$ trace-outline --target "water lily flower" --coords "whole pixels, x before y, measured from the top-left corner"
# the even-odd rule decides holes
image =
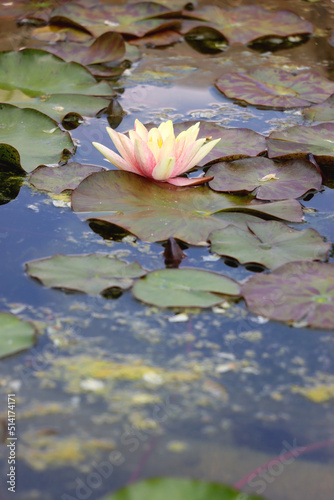
[[[190,170],[198,164],[212,149],[219,141],[219,139],[208,142],[206,138],[197,139],[200,122],[193,125],[187,130],[183,131],[175,138],[173,124],[171,120],[161,123],[159,127],[148,130],[137,118],[134,130],[129,130],[129,136],[119,133],[108,127],[107,131],[120,155],[100,143],[93,142],[94,146],[114,165],[119,169],[130,172],[157,181],[166,182],[178,186],[183,186],[200,184],[211,179],[205,177],[189,178],[179,176]]]

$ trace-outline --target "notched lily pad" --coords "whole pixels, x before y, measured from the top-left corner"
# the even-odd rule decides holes
[[[258,67],[248,71],[226,72],[217,79],[216,83],[216,87],[229,98],[243,101],[256,106],[281,109],[299,107],[304,107],[314,103],[320,103],[329,97],[334,91],[334,83],[326,78],[312,71],[303,71],[298,73],[294,73],[272,66]]]
[[[181,188],[161,183],[156,183],[134,174],[122,171],[106,171],[89,176],[72,192],[72,209],[84,220],[101,220],[120,226],[145,241],[153,242],[166,240],[171,237],[193,244],[205,244],[210,231],[226,226],[231,212],[241,212],[262,217],[273,217],[296,222],[302,222],[302,212],[300,204],[294,200],[288,200],[270,203],[265,203],[255,200],[251,197],[245,197],[217,194],[204,185],[194,188]]]
[[[280,37],[287,37],[291,35],[304,34],[311,34],[314,28],[312,24],[302,19],[297,15],[290,11],[270,11],[258,6],[252,5],[238,7],[227,10],[214,6],[208,5],[196,10],[193,14],[205,21],[207,20],[212,22],[214,27],[220,30],[230,43],[247,44],[258,39],[272,35],[276,35]]]
[[[223,296],[227,295],[237,298],[240,294],[240,285],[229,277],[203,270],[187,268],[188,269],[162,269],[149,273],[142,279],[136,282],[132,290],[133,295],[138,299],[146,303],[160,307],[210,307],[223,301]]]
[[[256,189],[256,198],[262,200],[280,200],[292,198],[298,198],[304,195],[311,190],[320,190],[322,183],[322,177],[311,162],[303,159],[283,161],[278,162],[261,157],[255,158],[247,158],[230,162],[217,163],[208,170],[207,175],[215,178],[209,182],[209,187],[216,191],[223,192],[252,192]]]
[[[32,347],[36,341],[36,330],[34,326],[27,321],[23,321],[14,315],[9,313],[0,312],[0,358],[12,355]]]
[[[292,262],[279,267],[269,274],[256,275],[249,278],[242,288],[242,293],[250,310],[254,313],[275,320],[289,322],[302,322],[311,327],[329,329],[334,329],[334,263],[302,262]]]
[[[124,57],[126,51],[124,39],[119,33],[108,31],[94,40],[90,45],[79,43],[65,41],[53,45],[48,48],[48,51],[69,62],[74,61],[84,65],[103,63],[118,61]]]
[[[86,164],[82,164],[75,162],[71,162],[66,165],[55,167],[48,167],[43,165],[34,170],[29,179],[29,181],[36,189],[59,194],[66,190],[73,190],[79,185],[81,181],[93,173],[104,171],[106,169],[99,166]]]
[[[256,156],[266,151],[267,147],[266,140],[264,136],[250,129],[244,128],[225,128],[211,122],[200,121],[200,132],[199,137],[206,137],[212,139],[222,139],[198,165],[200,166],[220,160],[230,161],[244,157]],[[187,121],[189,122],[175,123],[174,127],[175,134],[178,134],[196,123],[196,121]]]
[[[62,131],[54,120],[34,109],[23,109],[7,104],[0,104],[0,124],[1,134],[3,142],[20,152],[21,167],[27,172],[30,172],[42,163],[57,163],[61,158],[63,153],[66,152],[70,154],[74,153],[74,145],[68,132]],[[12,149],[12,159],[17,166],[18,157]]]
[[[129,263],[107,255],[94,254],[84,255],[63,255],[59,254],[48,258],[28,262],[26,265],[26,271],[29,276],[36,278],[48,287],[64,289],[82,292],[92,295],[96,295],[112,288],[128,289],[132,286],[134,278],[138,278],[146,274],[146,271],[136,262]]]
[[[308,120],[312,121],[323,122],[334,121],[334,94],[320,104],[316,104],[308,108],[304,108],[302,112],[304,117]]]
[[[307,154],[312,153],[318,163],[334,163],[334,123],[324,123],[312,126],[296,126],[280,131],[272,132],[267,139],[268,151],[269,158],[305,158]]]
[[[228,486],[221,484],[199,480],[176,478],[153,478],[136,483],[126,487],[113,494],[105,496],[102,500],[171,500],[241,500],[241,496],[240,492]],[[243,494],[244,500],[265,500],[256,495]]]
[[[238,260],[241,264],[254,263],[260,264],[268,268],[273,269],[282,265],[288,262],[297,261],[311,261],[316,260],[323,261],[327,260],[330,251],[332,247],[331,243],[325,242],[322,236],[315,229],[297,230],[293,229],[278,221],[265,221],[261,222],[248,222],[246,230],[231,225],[223,229],[211,233],[209,237],[211,244],[211,250],[220,255]]]

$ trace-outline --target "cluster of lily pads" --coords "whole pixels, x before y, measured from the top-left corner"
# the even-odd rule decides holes
[[[163,242],[171,237],[191,245],[210,245],[212,252],[245,265],[254,264],[272,271],[252,276],[243,285],[223,275],[198,269],[161,269],[149,273],[136,263],[127,263],[109,255],[55,256],[27,263],[27,273],[47,286],[95,294],[105,294],[114,289],[130,289],[138,300],[161,307],[209,307],[229,298],[235,300],[243,297],[252,312],[273,319],[289,322],[303,321],[305,325],[321,328],[334,328],[333,281],[334,265],[327,263],[332,246],[314,229],[293,229],[286,223],[301,223],[303,219],[302,205],[298,199],[319,191],[331,174],[334,152],[334,113],[333,106],[334,82],[311,71],[290,72],[271,66],[222,74],[214,84],[228,97],[262,107],[283,109],[301,107],[306,120],[322,122],[316,125],[297,126],[265,136],[244,128],[227,129],[210,122],[200,122],[201,135],[221,142],[198,164],[212,180],[208,184],[197,187],[178,187],[152,181],[127,172],[107,170],[103,167],[68,162],[76,149],[67,124],[76,116],[78,125],[85,117],[103,113],[112,121],[122,110],[115,105],[116,94],[111,79],[125,70],[124,61],[133,54],[131,47],[147,45],[159,46],[175,43],[183,37],[194,46],[200,37],[216,41],[210,48],[217,50],[223,38],[225,44],[242,43],[254,47],[275,37],[287,43],[301,42],[313,33],[313,26],[292,13],[283,11],[271,12],[256,6],[241,7],[229,10],[208,6],[197,9],[193,3],[184,6],[184,2],[137,2],[117,7],[105,3],[95,7],[84,0],[50,3],[48,8],[27,11],[27,2],[23,0],[5,8],[30,24],[31,36],[39,47],[0,52],[0,159],[3,188],[0,194],[0,202],[5,203],[17,196],[24,174],[31,173],[29,181],[34,188],[56,194],[72,192],[71,206],[81,219],[120,227],[146,242]],[[174,123],[175,134],[193,127],[194,122]],[[8,345],[3,347],[3,355],[21,349],[23,344],[18,349]],[[11,325],[11,318],[1,314],[1,325]],[[31,343],[35,333],[28,327],[26,336]]]

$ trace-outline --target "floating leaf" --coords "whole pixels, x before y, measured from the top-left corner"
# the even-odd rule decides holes
[[[179,188],[165,184],[158,184],[139,176],[123,171],[108,171],[91,175],[80,184],[72,193],[72,208],[83,220],[102,220],[119,226],[131,232],[143,240],[151,242],[167,240],[170,236],[194,244],[205,244],[209,233],[213,230],[226,226],[232,215],[224,212],[243,212],[264,217],[274,217],[296,222],[300,222],[302,217],[301,205],[296,200],[289,200],[271,203],[262,203],[250,197],[240,197],[215,193],[207,187],[201,186],[194,188]]]
[[[264,136],[249,129],[245,128],[225,128],[211,122],[200,121],[200,137],[206,137],[214,139],[222,138],[220,141],[202,161],[197,164],[201,166],[218,159],[223,159],[227,161],[250,156],[255,156],[267,150],[266,141]],[[187,121],[189,122],[175,123],[174,127],[175,134],[178,134],[196,123],[196,121]]]
[[[283,161],[278,162],[261,157],[249,158],[228,162],[217,163],[208,170],[207,175],[215,177],[209,182],[209,186],[216,191],[231,192],[242,192],[240,191],[253,192],[256,188],[256,198],[263,200],[278,200],[301,197],[310,190],[320,190],[322,183],[322,177],[311,162],[304,159]]]
[[[326,78],[314,72],[308,71],[300,72],[296,74],[273,66],[258,67],[249,71],[227,72],[220,76],[216,82],[216,87],[228,97],[244,101],[250,104],[258,106],[274,108],[291,108],[295,107],[308,106],[313,103],[320,103],[329,97],[334,91],[334,83]]]
[[[334,121],[334,93],[325,101],[319,104],[314,105],[308,108],[304,108],[302,112],[304,117],[308,120],[316,121],[321,122]]]
[[[235,297],[240,296],[240,285],[229,277],[203,270],[186,268],[188,269],[162,269],[149,273],[142,279],[136,282],[132,290],[133,295],[139,300],[160,307],[210,307],[223,301],[222,295],[229,295]]]
[[[182,35],[175,31],[169,30],[159,31],[160,32],[150,34],[143,37],[130,40],[129,43],[138,47],[162,47],[166,46],[171,45],[182,40]]]
[[[183,259],[187,256],[182,250],[180,246],[173,237],[169,237],[167,241],[163,255],[165,259],[164,261],[166,268],[178,268]]]
[[[87,69],[77,63],[71,62],[66,62],[54,55],[44,51],[36,49],[25,49],[18,51],[9,51],[0,53],[0,88],[7,90],[20,90],[29,97],[41,96],[47,94],[74,94],[100,96],[109,96],[114,94],[111,88],[106,82],[97,83],[95,79]]]
[[[134,278],[140,277],[146,274],[142,267],[136,262],[128,263],[111,256],[95,254],[83,255],[58,255],[43,259],[33,261],[26,263],[26,271],[30,276],[39,279],[45,286],[78,291],[93,295],[101,293],[111,288],[117,288],[126,289],[132,286]]]
[[[270,11],[258,6],[253,5],[243,6],[225,10],[215,6],[205,5],[205,6],[191,13],[205,21],[207,20],[212,22],[214,27],[220,30],[230,43],[234,43],[247,44],[255,40],[274,35],[282,37],[299,34],[311,34],[313,31],[313,24],[304,20],[292,12],[288,11]]]
[[[237,260],[242,264],[253,263],[261,264],[268,268],[273,269],[288,262],[299,261],[326,260],[332,247],[331,243],[326,243],[319,233],[313,229],[308,229],[300,231],[293,229],[278,221],[264,221],[262,222],[247,222],[248,230],[244,230],[240,228],[230,225],[220,230],[212,232],[209,238],[211,242],[211,250],[220,255],[233,258]]]
[[[66,165],[55,167],[39,166],[31,175],[29,179],[30,183],[37,189],[54,193],[59,194],[66,190],[72,190],[76,188],[84,178],[93,173],[100,172],[106,170],[102,167],[96,166],[94,165],[82,164],[75,162],[71,162]]]
[[[35,343],[36,339],[36,331],[33,325],[27,321],[23,321],[12,314],[0,312],[0,358],[2,358],[14,354],[32,347]]]
[[[69,150],[72,154],[74,151],[74,145],[68,132],[61,131],[56,122],[47,116],[33,109],[23,109],[7,104],[0,104],[0,119],[1,139],[5,143],[19,151],[23,168],[26,172],[30,172],[43,162],[48,163],[55,163],[59,161],[62,155],[63,150]]]
[[[309,126],[296,126],[280,131],[272,132],[267,139],[268,149],[268,156],[271,158],[283,157],[288,158],[299,158],[306,157],[307,153],[312,153],[318,163],[334,162],[334,123],[324,123],[319,125]]]
[[[124,488],[113,494],[105,496],[102,500],[195,500],[264,500],[258,496],[242,494],[231,487],[216,483],[199,480],[176,478],[154,478],[133,484]]]
[[[61,42],[49,47],[48,51],[60,57],[66,61],[74,61],[84,65],[112,62],[122,59],[125,54],[125,43],[123,37],[118,33],[108,31],[93,41],[90,45],[72,42]]]
[[[249,278],[242,288],[242,293],[250,310],[254,313],[276,320],[290,322],[304,321],[309,326],[319,328],[334,329],[334,264],[330,263],[325,264],[313,262],[292,262],[275,269],[272,273],[256,275]]]

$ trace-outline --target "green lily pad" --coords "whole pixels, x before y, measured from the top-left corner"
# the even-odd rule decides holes
[[[44,51],[36,49],[25,49],[18,51],[9,51],[0,53],[0,88],[4,90],[19,90],[30,97],[35,97],[47,94],[75,94],[97,96],[109,96],[114,94],[111,88],[106,82],[97,83],[95,79],[87,69],[77,63],[71,62],[66,62],[54,55]]]
[[[220,303],[223,299],[222,295],[229,295],[235,298],[240,296],[240,287],[238,283],[229,277],[215,273],[198,269],[186,268],[188,269],[162,269],[149,273],[142,279],[136,282],[132,290],[133,295],[139,300],[152,305],[160,307],[199,307],[206,308]]]
[[[211,250],[220,255],[233,258],[237,260],[242,264],[253,263],[261,264],[268,268],[273,269],[288,262],[297,261],[311,261],[316,260],[323,261],[327,260],[330,251],[332,247],[331,243],[324,242],[323,238],[315,229],[296,230],[279,221],[264,221],[260,222],[247,222],[248,231],[231,225],[217,231],[212,232],[209,237],[211,244]]]
[[[283,157],[286,158],[304,158],[308,153],[312,153],[316,159],[318,163],[334,163],[334,123],[323,123],[312,126],[295,126],[284,130],[271,133],[267,139],[268,151],[268,157],[273,158]]]
[[[74,61],[84,65],[103,63],[117,61],[123,58],[126,52],[124,39],[119,33],[108,31],[96,39],[89,45],[81,43],[69,42],[61,42],[49,47],[48,51],[67,61]]]
[[[228,97],[246,102],[253,105],[264,107],[285,109],[283,108],[303,107],[315,103],[320,103],[334,93],[334,83],[326,78],[314,72],[308,71],[304,71],[297,74],[272,66],[258,67],[248,71],[226,72],[217,79],[216,83],[216,87]]]
[[[191,13],[205,21],[211,21],[214,27],[220,30],[230,43],[247,44],[255,40],[274,35],[281,37],[287,37],[291,35],[306,34],[311,34],[314,28],[312,24],[302,19],[297,15],[289,11],[270,11],[258,6],[252,5],[238,7],[227,10],[215,6],[205,5],[205,6]]]
[[[155,478],[139,482],[124,488],[113,494],[105,496],[102,500],[195,500],[264,500],[260,497],[255,495],[242,494],[236,490],[228,486],[222,484],[207,482],[201,480],[197,480],[177,478]]]
[[[264,136],[247,128],[225,128],[211,122],[200,121],[200,137],[209,137],[213,139],[222,139],[198,165],[201,166],[217,160],[222,159],[229,161],[243,157],[256,156],[267,150],[266,141]],[[178,134],[196,123],[196,121],[187,121],[189,122],[175,123],[174,127],[175,134]]]
[[[313,121],[321,122],[334,121],[334,94],[320,104],[316,104],[308,108],[304,108],[302,112],[304,117],[308,120]]]
[[[301,205],[295,200],[288,200],[271,203],[264,203],[255,200],[251,197],[240,197],[215,193],[206,186],[199,186],[195,188],[177,188],[171,185],[160,183],[156,183],[134,174],[122,171],[108,171],[90,175],[72,192],[72,209],[84,220],[102,220],[121,227],[134,234],[143,240],[150,242],[167,240],[170,236],[194,244],[205,244],[209,233],[213,230],[226,226],[226,212],[242,212],[263,217],[273,217],[296,222],[300,222],[302,218]]]
[[[23,109],[7,104],[0,104],[0,120],[1,138],[4,143],[19,151],[22,168],[29,173],[42,163],[56,163],[61,159],[63,151],[73,153],[75,148],[69,133],[60,130],[56,122],[47,116],[34,109]],[[13,161],[17,161],[17,157]]]
[[[81,116],[93,117],[100,111],[108,107],[111,101],[110,98],[91,96],[76,94],[60,94],[46,95],[32,98],[20,91],[6,90],[0,89],[0,101],[4,103],[9,103],[19,107],[28,107],[37,110],[46,114],[58,122],[61,122],[66,115],[72,112],[77,113]]]
[[[66,165],[55,167],[39,166],[30,176],[29,181],[36,189],[59,194],[66,190],[72,190],[76,188],[84,178],[93,173],[104,171],[105,168],[94,165],[82,164],[75,162],[71,162]]]
[[[29,276],[36,278],[48,287],[72,290],[94,295],[101,293],[111,288],[117,288],[126,289],[132,286],[134,278],[138,278],[146,274],[146,271],[136,262],[129,263],[107,255],[94,254],[84,255],[63,255],[59,254],[48,258],[28,262],[26,265],[26,271]]]
[[[311,190],[320,190],[322,183],[322,177],[312,163],[304,159],[275,162],[266,158],[260,157],[255,158],[247,158],[230,162],[217,163],[208,170],[207,175],[215,178],[209,182],[209,187],[216,191],[223,192],[242,192],[240,191],[253,192],[256,188],[256,198],[263,200],[279,200],[293,198],[299,198]]]
[[[242,292],[248,307],[253,313],[279,321],[292,322],[298,322],[302,321],[309,326],[317,328],[334,329],[334,263],[302,262],[292,262],[275,269],[272,273],[256,275],[249,278],[242,288]]]
[[[8,313],[0,312],[0,358],[15,354],[31,347],[36,343],[36,330],[34,326],[27,321],[23,321],[14,315]]]

